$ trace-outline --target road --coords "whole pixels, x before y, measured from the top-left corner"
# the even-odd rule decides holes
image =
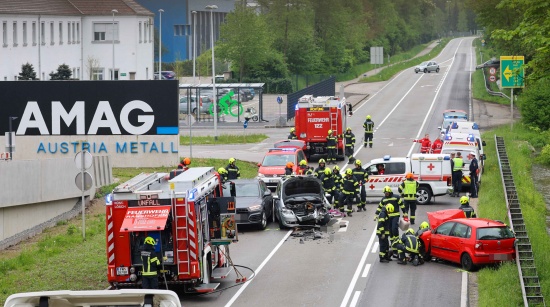
[[[252,268],[256,271],[256,277],[246,284],[209,295],[181,297],[185,306],[420,306],[444,305],[449,306],[461,306],[461,291],[463,287],[463,275],[456,264],[430,262],[418,267],[397,265],[395,261],[386,264],[378,262],[378,241],[375,235],[374,212],[379,199],[369,198],[366,212],[357,213],[339,222],[349,222],[346,228],[332,227],[317,240],[308,234],[298,237],[291,230],[279,230],[277,223],[270,223],[267,231],[257,231],[250,228],[239,228],[239,243],[231,245],[231,255],[235,263]],[[362,124],[367,114],[371,115],[376,126],[373,149],[358,148],[355,157],[365,162],[385,155],[404,156],[418,151],[418,146],[411,141],[428,132],[433,138],[439,134],[438,127],[441,123],[443,110],[452,108],[467,110],[475,115],[481,109],[486,117],[488,108],[477,106],[470,98],[470,75],[474,69],[475,55],[471,46],[473,38],[453,39],[434,60],[440,64],[440,73],[415,74],[412,68],[401,72],[389,81],[370,84],[354,84],[346,87],[346,92],[371,94],[354,108],[354,115],[348,119],[348,124],[355,132],[358,145],[362,143]],[[246,130],[233,127],[235,133],[247,133],[260,132],[268,134],[270,138],[262,143],[251,145],[230,145],[221,147],[193,146],[193,156],[227,158],[234,156],[240,159],[259,162],[273,141],[286,138],[289,128]],[[417,224],[428,219],[425,212],[458,207],[457,199],[445,196],[437,198],[434,204],[419,207],[417,211]],[[230,279],[223,281],[221,287],[234,285],[234,276],[230,274]],[[211,134],[212,129],[194,129],[196,134]],[[181,148],[181,153],[189,152],[189,148]],[[243,269],[242,273],[250,277],[250,272]],[[343,170],[347,165],[343,162],[339,162]],[[224,128],[224,133],[228,133],[229,126]]]

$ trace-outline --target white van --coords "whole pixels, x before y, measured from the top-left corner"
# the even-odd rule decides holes
[[[462,182],[463,186],[469,186],[471,181],[469,174],[469,166],[471,161],[467,158],[469,154],[473,154],[478,161],[479,169],[478,177],[478,181],[480,184],[482,175],[485,156],[480,153],[477,143],[473,135],[455,134],[449,134],[445,136],[441,153],[442,154],[450,155],[451,153],[455,153],[460,152],[462,157],[464,161],[463,170],[463,175]]]
[[[476,144],[481,155],[484,159],[479,162],[482,164],[485,157],[484,151],[483,147],[487,144],[481,139],[481,135],[478,124],[474,122],[453,122],[449,127],[445,136],[446,137],[449,135],[454,136],[458,139],[465,140],[472,135],[475,138]]]

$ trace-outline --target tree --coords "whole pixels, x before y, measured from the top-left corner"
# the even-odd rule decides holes
[[[49,74],[51,80],[70,80],[71,78],[72,72],[68,65],[64,64],[58,65],[57,72],[53,72]]]
[[[86,66],[88,74],[88,80],[94,80],[94,73],[100,66],[100,60],[92,56],[88,56],[86,63]]]
[[[21,72],[19,73],[18,80],[38,80],[38,78],[36,78],[36,73],[34,70],[34,69],[33,65],[27,62],[27,63],[22,65]]]

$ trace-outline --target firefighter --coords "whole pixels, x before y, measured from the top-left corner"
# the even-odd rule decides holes
[[[355,160],[355,167],[353,170],[353,174],[355,178],[359,185],[360,193],[359,192],[360,198],[360,203],[358,206],[358,212],[362,210],[366,212],[366,192],[365,188],[366,182],[368,179],[368,175],[366,170],[362,168],[362,164],[361,160]]]
[[[376,231],[379,241],[379,257],[381,263],[387,263],[392,260],[389,254],[389,244],[390,226],[391,228],[388,212],[393,212],[394,208],[392,204],[387,204],[386,206],[382,207],[378,217],[377,231]]]
[[[469,204],[469,198],[466,196],[462,196],[460,199],[460,205],[459,209],[460,209],[465,213],[465,217],[468,218],[476,218],[477,216],[474,210]]]
[[[227,175],[228,173],[226,169],[222,167],[221,166],[218,170],[218,172],[221,178],[223,184],[224,183],[228,180]]]
[[[443,146],[443,142],[442,140],[444,136],[445,135],[441,134],[440,137],[433,141],[431,148],[431,153],[436,154],[440,154]]]
[[[326,167],[325,164],[325,159],[321,159],[318,161],[318,165],[320,165],[314,170],[314,174],[317,178],[321,178],[321,177],[323,174]]]
[[[421,144],[420,153],[430,153],[431,147],[431,142],[429,136],[429,134],[425,134],[425,137],[419,140],[415,140],[415,142],[417,142]]]
[[[460,197],[460,193],[462,189],[462,170],[464,162],[461,156],[461,152],[457,152],[456,157],[452,159],[453,164],[452,169],[453,192],[452,196],[456,197]]]
[[[190,167],[188,167],[191,163],[191,159],[187,157],[180,161],[180,163],[177,167],[177,169],[181,169],[186,170]]]
[[[338,207],[339,197],[338,190],[337,192],[334,179],[331,168],[326,167],[324,171],[324,173],[322,179],[323,186],[325,193],[330,195],[327,199],[330,204],[333,205],[334,203],[334,207]]]
[[[339,207],[341,212],[347,212],[347,215],[351,217],[353,211],[352,207],[354,199],[359,192],[359,186],[358,182],[354,178],[352,169],[346,169],[342,184],[342,189],[339,202]],[[343,209],[346,204],[347,208]]]
[[[478,161],[474,154],[470,153],[468,154],[468,158],[470,161],[469,168],[469,172],[471,181],[470,186],[470,198],[477,198],[478,196],[477,190],[478,186],[478,178],[479,168]]]
[[[420,244],[418,239],[415,234],[414,229],[409,228],[402,236],[399,240],[399,242],[396,247],[398,251],[398,255],[399,259],[397,263],[399,264],[406,265],[407,263],[405,260],[406,253],[409,253],[409,258],[411,259],[414,266],[418,265],[420,261],[419,252]]]
[[[146,237],[144,241],[143,247],[141,251],[141,260],[143,265],[142,278],[142,288],[147,289],[158,289],[158,276],[157,269],[160,265],[160,260],[155,250],[155,246],[156,242],[154,238],[150,237]]]
[[[382,198],[376,211],[376,214],[374,220],[377,220],[379,214],[383,207],[384,207],[388,204],[392,204],[395,210],[396,211],[391,212],[387,212],[390,219],[390,240],[392,249],[395,249],[396,244],[399,239],[399,220],[400,216],[399,209],[400,207],[403,212],[404,218],[408,218],[408,214],[405,212],[405,208],[401,198],[393,193],[390,186],[385,186],[383,189],[384,197]]]
[[[410,223],[414,225],[415,223],[415,214],[417,205],[416,202],[416,194],[419,188],[419,183],[414,179],[414,175],[410,172],[406,174],[406,178],[401,184],[398,188],[398,190],[404,200],[405,206],[405,212],[409,212],[410,207]]]
[[[299,166],[297,172],[298,175],[306,175],[307,172],[309,168],[306,160],[302,160],[299,162]]]
[[[288,135],[288,139],[291,140],[298,139],[297,135],[295,133],[295,129],[294,127],[290,129],[290,134]]]
[[[374,129],[374,123],[371,119],[371,115],[366,115],[366,120],[363,125],[364,131],[364,147],[367,148],[367,147],[372,148],[373,135]]]
[[[336,188],[340,193],[342,185],[343,178],[341,174],[340,173],[340,169],[338,165],[336,165],[333,167],[333,171],[332,176],[333,176]]]
[[[285,172],[285,177],[289,177],[293,174],[293,170],[294,164],[293,162],[288,162],[286,163]]]
[[[316,175],[315,171],[313,167],[309,167],[306,172],[305,175],[316,176]]]
[[[336,162],[336,147],[338,140],[338,136],[334,135],[332,130],[328,130],[328,134],[326,138],[327,142],[327,164],[335,164]]]
[[[236,160],[235,158],[231,158],[228,160],[229,164],[224,168],[228,171],[227,178],[229,180],[240,179],[240,172],[239,168],[235,165]]]
[[[351,129],[351,127],[347,127],[345,134],[344,132],[345,146],[345,155],[349,158],[348,163],[352,163],[355,159],[353,156],[354,151],[355,137]]]
[[[429,223],[425,221],[424,221],[420,224],[419,228],[416,233],[416,236],[419,237],[425,232],[429,230],[431,230]]]

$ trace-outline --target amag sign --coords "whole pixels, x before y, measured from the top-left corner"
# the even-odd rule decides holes
[[[92,154],[111,155],[115,166],[149,166],[172,165],[178,161],[179,132],[178,123],[178,82],[170,80],[160,81],[30,81],[0,82],[0,88],[5,95],[0,96],[0,129],[2,137],[10,130],[6,120],[10,117],[18,117],[12,123],[15,134],[16,151],[13,159],[51,158],[56,156],[73,154],[81,150],[89,150]]]

